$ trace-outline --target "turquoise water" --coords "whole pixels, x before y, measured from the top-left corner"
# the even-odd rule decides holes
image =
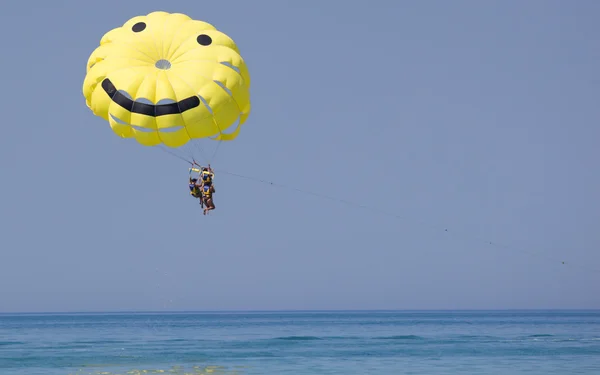
[[[343,374],[347,375],[362,374],[600,374],[600,311],[495,311],[455,312],[441,311],[437,312],[312,312],[123,314],[0,314],[0,374],[20,375],[91,374],[143,374],[158,373],[191,374]]]

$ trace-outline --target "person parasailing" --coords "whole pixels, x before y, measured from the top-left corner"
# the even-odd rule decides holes
[[[214,186],[214,172],[209,163],[205,168],[193,160],[192,166],[197,166],[200,168],[190,168],[190,194],[195,197],[199,198],[201,206],[204,207],[204,214],[211,210],[215,209],[213,194],[216,192]],[[192,170],[194,172],[198,172],[198,179],[192,179],[191,176]]]
[[[203,185],[202,190],[202,199],[205,207],[203,212],[205,216],[209,211],[216,209],[215,208],[214,202],[213,198],[213,194],[216,192],[215,191],[214,185],[210,184],[211,185]]]

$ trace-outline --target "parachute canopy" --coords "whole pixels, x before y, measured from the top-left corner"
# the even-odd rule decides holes
[[[116,134],[124,138],[134,138],[141,144],[147,146],[163,145],[169,147],[180,147],[195,139],[204,138],[227,141],[235,139],[250,112],[250,78],[248,70],[234,41],[209,23],[192,19],[186,15],[178,13],[153,12],[145,16],[137,16],[129,20],[122,26],[107,32],[89,58],[83,86],[83,93],[87,104],[94,114],[105,119]]]

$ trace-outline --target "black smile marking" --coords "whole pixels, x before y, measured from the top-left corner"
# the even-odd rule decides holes
[[[198,96],[192,96],[175,103],[163,104],[157,105],[135,102],[119,92],[110,80],[111,79],[105,78],[101,84],[103,89],[112,100],[114,102],[123,108],[133,113],[136,113],[156,117],[164,115],[179,114],[199,106],[201,101]]]

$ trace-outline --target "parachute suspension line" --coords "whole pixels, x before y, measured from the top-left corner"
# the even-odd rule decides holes
[[[253,181],[284,189],[292,190],[303,194],[310,195],[320,198],[329,200],[360,208],[366,209],[379,214],[407,221],[414,221],[400,215],[374,207],[343,199],[291,186],[280,184],[270,181],[234,173],[222,170],[218,170],[219,174],[224,174]],[[461,233],[455,230],[451,231],[447,228],[443,228],[445,233],[453,233],[464,238],[469,238],[493,247],[501,248],[518,253],[525,253],[530,255],[544,258],[554,263],[575,267],[595,273],[600,273],[600,269],[593,268],[586,265],[569,263],[564,260],[548,256],[539,251],[532,251],[519,247],[511,246],[488,240],[465,232]],[[439,231],[440,227],[429,224],[422,221],[418,224],[427,225],[431,230]]]
[[[204,149],[201,144],[201,140],[199,138],[198,140],[194,140],[190,141],[193,143],[194,148],[198,151],[201,156],[202,154],[203,159],[206,159],[207,163],[208,163],[211,161],[207,158],[206,158],[206,154]]]
[[[194,151],[194,147],[191,145],[195,142],[194,141],[192,138],[187,144],[181,147],[183,151],[187,153],[188,158],[193,160],[194,162],[196,159],[196,154]]]
[[[158,149],[175,157],[190,164],[193,164],[193,161],[187,159],[164,147],[163,145],[158,145]]]
[[[213,161],[214,161],[215,158],[220,146],[223,141],[221,140],[219,140],[211,158],[209,159],[209,163]]]
[[[162,150],[168,151],[171,154],[176,154],[181,155],[181,159],[189,160],[194,161],[198,160],[198,155],[194,151],[193,146],[192,148],[191,144],[194,140],[189,140],[186,144],[175,149],[173,148],[168,148],[168,147]],[[165,145],[159,145],[162,147]]]

